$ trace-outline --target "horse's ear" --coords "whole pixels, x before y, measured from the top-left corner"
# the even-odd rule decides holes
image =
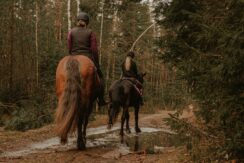
[[[145,72],[146,73],[142,73],[143,78],[145,76],[146,76],[147,73]]]

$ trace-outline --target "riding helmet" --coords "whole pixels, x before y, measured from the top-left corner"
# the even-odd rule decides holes
[[[129,51],[131,52],[128,52],[127,56],[129,56],[133,58],[135,57],[135,53],[133,51]]]
[[[80,12],[77,17],[77,21],[81,20],[85,21],[85,22],[88,26],[89,22],[89,18],[88,14],[84,12]]]

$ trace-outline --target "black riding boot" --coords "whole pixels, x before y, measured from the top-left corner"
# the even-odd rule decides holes
[[[139,99],[139,103],[142,107],[144,104],[143,99],[141,95]]]
[[[100,85],[99,93],[98,98],[98,104],[99,106],[103,106],[107,104],[108,103],[104,100],[105,86],[102,72],[99,67],[98,69],[97,67],[97,72],[101,82]]]

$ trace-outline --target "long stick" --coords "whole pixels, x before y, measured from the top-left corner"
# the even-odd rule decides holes
[[[154,23],[152,24],[144,31],[142,33],[136,40],[133,44],[130,50],[130,51],[134,50],[134,48],[137,42],[148,30],[156,24],[157,23]]]

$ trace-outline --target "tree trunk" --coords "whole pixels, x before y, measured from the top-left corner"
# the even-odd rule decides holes
[[[77,4],[77,16],[79,14],[80,10],[80,0],[76,0]]]
[[[112,31],[114,34],[118,33],[119,29],[118,28],[118,6],[117,8],[118,3],[119,2],[117,2],[115,10],[113,16],[113,20]],[[112,80],[115,80],[115,75],[116,59],[116,55],[113,55],[112,71]],[[112,42],[112,49],[115,49],[117,46],[117,38],[115,38]]]
[[[62,40],[61,41],[62,36],[61,38],[62,34],[61,32],[62,30],[62,22],[61,24],[62,20],[61,14],[62,12],[62,7],[60,1],[61,0],[56,0],[56,7],[55,5],[56,9],[56,17],[55,21],[56,31],[55,30],[56,34],[56,39],[59,43],[61,46]]]
[[[10,54],[9,59],[9,64],[10,68],[9,73],[9,85],[10,91],[12,94],[13,90],[13,70],[14,54],[14,50],[13,52],[14,44],[14,24],[15,24],[14,20],[15,22],[14,17],[14,10],[15,0],[12,0],[12,3],[10,9],[11,18],[10,19],[10,43],[9,56]]]
[[[39,15],[38,10],[38,1],[36,1],[36,15],[35,30],[35,43],[36,49],[35,47],[36,51],[35,50],[36,54],[36,86],[38,89],[39,81],[39,56],[38,52],[39,54],[38,39],[38,29],[39,17],[38,13]]]
[[[102,43],[103,31],[104,17],[104,0],[102,0],[101,3],[102,7],[101,5],[101,11],[102,9],[101,14],[101,21],[100,32],[100,36],[99,45],[100,51],[99,62],[101,65],[102,54],[101,50],[102,52]]]
[[[67,10],[68,24],[68,31],[70,31],[71,27],[71,0],[68,0],[67,3]]]
[[[108,90],[109,78],[110,74],[109,76],[110,72],[110,57],[108,52],[107,62],[108,60],[106,70],[106,92]]]

